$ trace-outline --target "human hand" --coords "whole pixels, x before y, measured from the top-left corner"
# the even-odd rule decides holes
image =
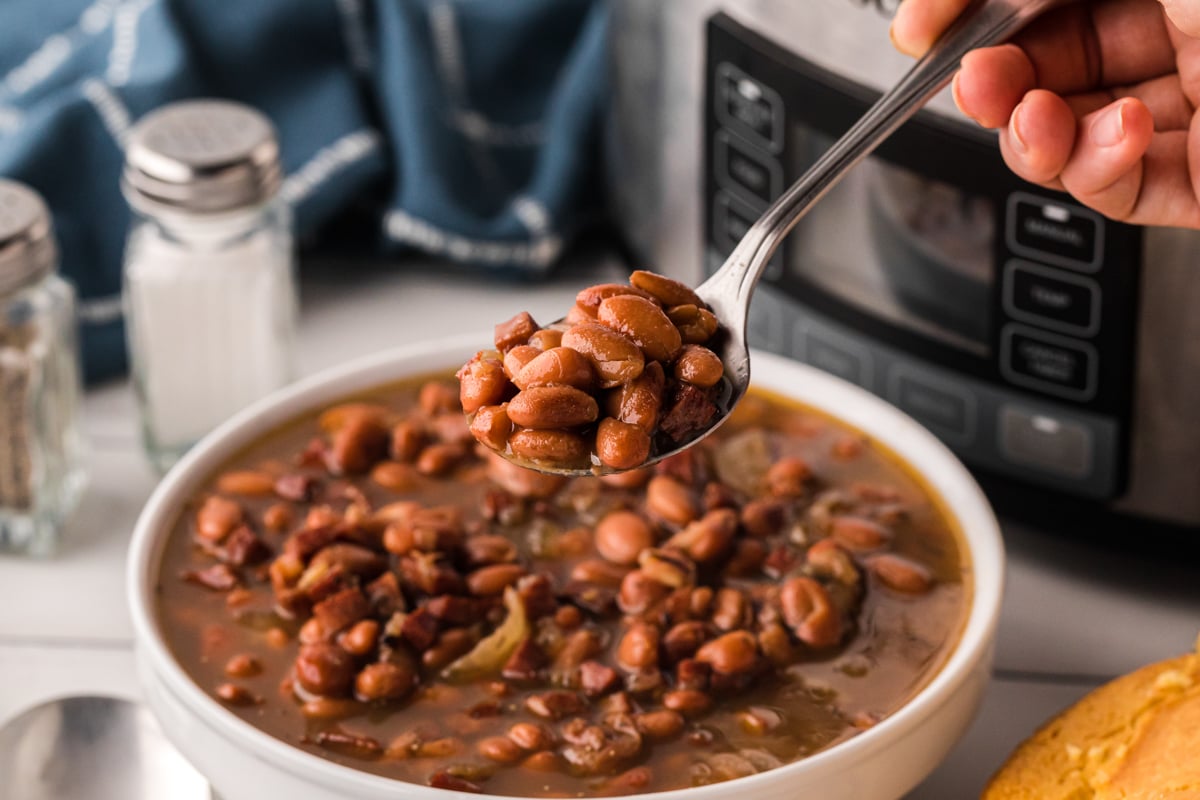
[[[1057,9],[1032,23],[1009,44],[969,52],[952,84],[959,109],[984,127],[998,129],[1001,152],[1007,165],[1024,180],[1062,191],[1111,218],[1136,224],[1200,228],[1200,55],[1200,0],[1090,0]],[[892,36],[898,49],[915,57],[923,54],[942,31],[960,14],[970,0],[904,0],[893,19]]]

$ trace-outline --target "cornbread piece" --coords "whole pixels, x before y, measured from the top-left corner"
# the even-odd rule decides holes
[[[1094,690],[1068,710],[1051,720],[1015,751],[985,789],[982,800],[1200,800],[1200,652],[1149,665]]]

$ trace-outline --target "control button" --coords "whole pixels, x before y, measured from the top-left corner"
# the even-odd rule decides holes
[[[871,355],[865,348],[836,334],[809,326],[805,326],[797,329],[797,336],[800,341],[797,350],[806,362],[815,367],[838,377],[866,388],[870,388],[871,374]]]
[[[1000,367],[1006,378],[1016,384],[1074,400],[1087,400],[1094,396],[1096,389],[1097,351],[1086,343],[1060,337],[1016,325],[1008,325],[1002,333]]]
[[[743,141],[732,136],[726,131],[718,131],[715,137],[716,147],[716,175],[719,184],[735,194],[742,196],[750,203],[768,205],[781,193],[783,176],[781,166],[767,155],[758,151]]]
[[[1009,247],[1015,252],[1052,264],[1090,271],[1098,270],[1103,259],[1103,220],[1099,215],[1085,208],[1019,192],[1011,195],[1008,202],[1007,230]]]
[[[1092,431],[1087,427],[1077,422],[1013,406],[1007,405],[1001,408],[999,420],[999,445],[1003,456],[1016,464],[1038,468],[1047,472],[1075,479],[1084,479],[1092,473],[1094,464]]]
[[[723,190],[718,190],[714,199],[714,210],[713,239],[719,250],[726,256],[730,254],[765,210],[765,205],[756,211],[751,205]],[[777,281],[783,274],[781,253],[777,251],[768,264],[763,277],[769,282]]]
[[[906,365],[900,364],[893,369],[889,389],[889,397],[899,407],[944,439],[956,444],[967,444],[974,438],[975,429],[976,401],[972,395],[946,381],[917,372]]]
[[[783,148],[784,110],[782,99],[778,93],[729,63],[722,63],[716,69],[716,114],[720,124],[735,130],[773,153],[780,153]]]
[[[1053,330],[1087,336],[1095,335],[1100,326],[1100,290],[1096,281],[1027,262],[1013,261],[1006,266],[1004,293],[1005,308],[1009,316]]]

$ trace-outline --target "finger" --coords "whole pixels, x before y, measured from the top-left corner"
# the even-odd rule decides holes
[[[1077,117],[1083,117],[1123,97],[1133,97],[1145,104],[1154,119],[1156,131],[1186,130],[1191,123],[1192,109],[1183,91],[1182,83],[1178,74],[1173,74],[1132,86],[1069,96],[1065,99]]]
[[[923,56],[935,40],[966,7],[970,0],[903,0],[893,19],[890,34],[894,44],[901,52],[914,57]]]
[[[1033,23],[1014,40],[1026,51],[1038,77],[1038,85],[1061,94],[1084,92],[1103,86],[1135,83],[1165,75],[1175,70],[1174,49],[1162,10],[1156,3],[1143,0],[1099,0],[1093,3],[1073,4],[1050,13]]]
[[[1155,135],[1143,159],[1143,182],[1140,196],[1124,221],[1134,224],[1200,228],[1200,204],[1197,200],[1197,191],[1200,186],[1200,175],[1194,173],[1196,168],[1189,171],[1189,141],[1193,152],[1200,152],[1200,136],[1200,128],[1194,127],[1192,131],[1171,131]]]
[[[1036,75],[1028,58],[1020,48],[1012,44],[972,51],[962,59],[962,66],[953,83],[954,99],[962,112],[987,128],[999,128],[1007,124],[1013,110],[1036,84]]]
[[[1139,201],[1144,179],[1143,158],[1154,135],[1154,120],[1144,103],[1132,98],[1124,98],[1080,119],[1075,146],[1060,175],[1064,187],[1081,202],[1114,219],[1128,219]]]
[[[1077,119],[1065,101],[1059,96],[1044,90],[1032,90],[1015,109],[1009,122],[1000,132],[1000,149],[1005,162],[1014,173],[1025,180],[1044,185],[1059,186],[1059,176],[1069,161],[1077,136]]]
[[[1200,7],[1192,0],[1159,0],[1172,23],[1184,33],[1193,37],[1200,37]]]

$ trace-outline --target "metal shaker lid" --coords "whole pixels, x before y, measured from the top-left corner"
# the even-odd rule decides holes
[[[55,269],[57,254],[49,212],[42,198],[33,190],[18,182],[0,178],[0,294],[7,293],[40,279]]]
[[[143,117],[130,132],[122,183],[129,202],[148,211],[171,210],[199,213],[223,212],[260,204],[277,193],[281,179],[278,142],[272,124],[263,114],[245,105],[225,100],[204,99],[175,102]]]

